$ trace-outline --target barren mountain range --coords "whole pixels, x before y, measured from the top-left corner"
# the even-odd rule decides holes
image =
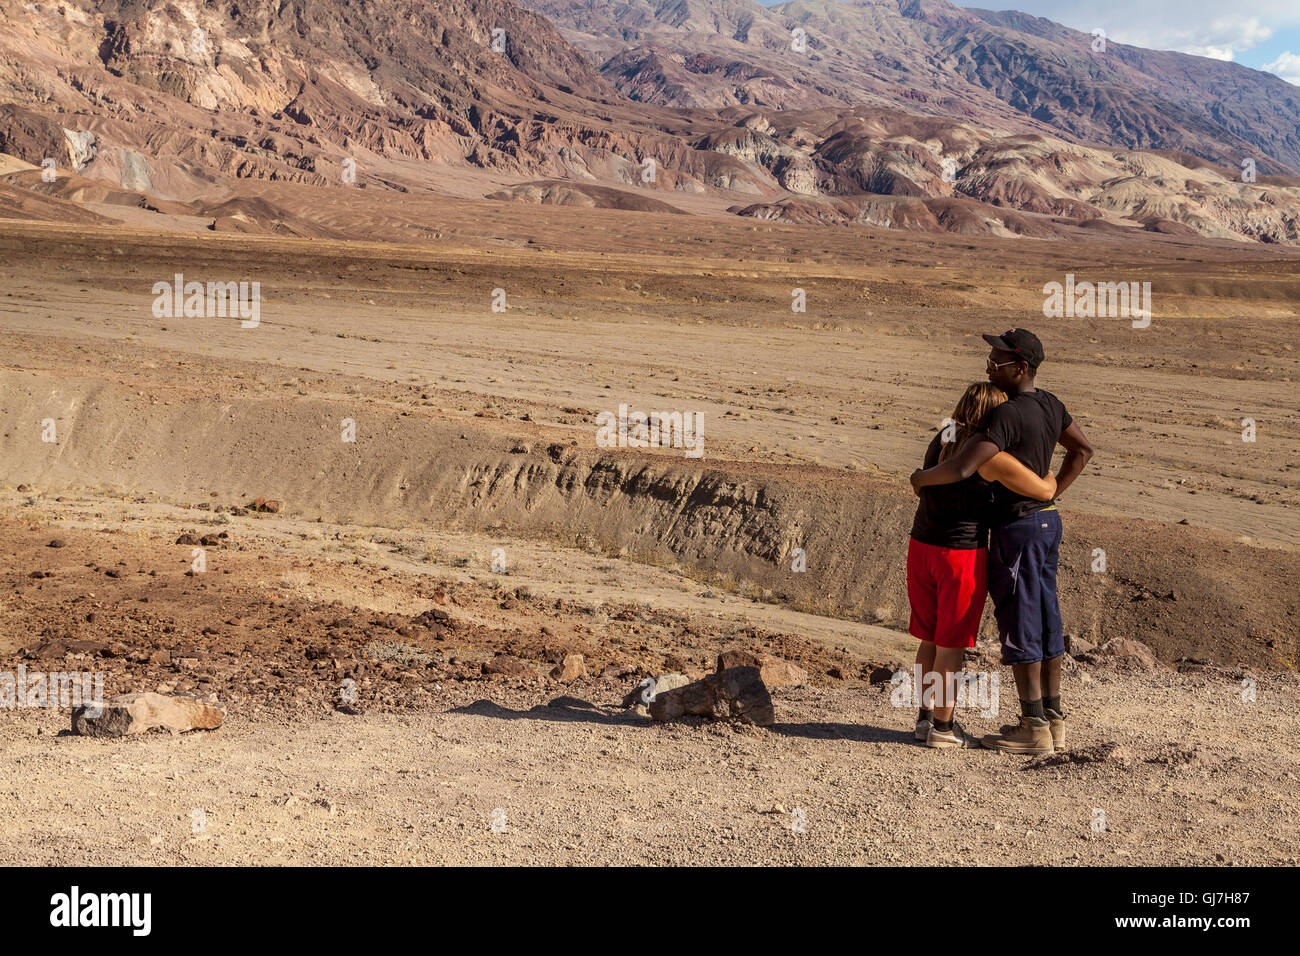
[[[1094,37],[1026,14],[966,10],[943,0],[826,0],[784,3],[768,9],[751,0],[522,0],[525,6],[546,13],[625,95],[640,101],[682,106],[760,105],[784,109],[834,105],[874,105],[955,118],[1008,131],[1052,133],[1074,141],[1144,149],[1178,149],[1231,166],[1252,155],[1264,172],[1300,171],[1300,90],[1276,77],[1227,62],[1106,42],[1104,50],[1094,50]],[[793,30],[803,30],[805,53],[795,49]]]
[[[368,191],[367,203],[391,202],[408,193],[942,231],[1062,238],[1082,228],[1288,243],[1300,240],[1300,90],[1270,75],[1217,61],[1112,44],[1094,51],[1092,37],[1028,16],[961,9],[941,0],[791,3],[768,9],[750,0],[398,0],[377,4],[351,0],[69,0],[56,4],[0,0],[0,213],[21,218],[118,218],[123,209],[202,222],[210,229],[329,236],[361,235],[365,227],[267,187],[278,182]]]

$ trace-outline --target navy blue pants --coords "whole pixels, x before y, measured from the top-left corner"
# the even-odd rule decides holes
[[[993,601],[1002,647],[1002,662],[1007,665],[1033,663],[1064,654],[1064,636],[1057,593],[1059,547],[1062,537],[1062,522],[1058,511],[1053,506],[991,530],[987,564],[988,592]]]

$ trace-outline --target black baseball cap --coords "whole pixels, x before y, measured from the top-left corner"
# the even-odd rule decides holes
[[[1028,363],[1031,367],[1036,368],[1044,361],[1045,355],[1041,342],[1035,334],[1025,329],[1015,328],[996,336],[983,333],[982,338],[994,348],[1014,354]]]

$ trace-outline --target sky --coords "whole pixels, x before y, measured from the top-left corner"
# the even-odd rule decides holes
[[[1011,9],[1043,17],[1089,34],[1099,27],[1114,41],[1151,49],[1172,50],[1233,61],[1255,69],[1264,69],[1300,87],[1300,0],[953,0],[962,6],[998,10]],[[770,7],[780,0],[761,0]]]
[[[1110,40],[1153,49],[1174,50],[1231,61],[1270,72],[1300,86],[1300,0],[1128,0],[960,0],[960,5],[998,10],[1011,9],[1044,17],[1086,33],[1101,27]]]

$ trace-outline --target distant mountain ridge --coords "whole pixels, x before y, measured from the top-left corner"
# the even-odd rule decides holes
[[[1297,153],[1294,97],[1281,81],[1225,63],[1119,47],[1094,55],[1084,35],[1023,15],[965,11],[943,0],[789,3],[769,10],[749,0],[523,0],[384,0],[63,0],[57,5],[0,0],[0,155],[0,181],[8,214],[86,219],[126,208],[232,231],[343,239],[362,227],[330,212],[330,189],[350,188],[653,213],[684,211],[795,222],[1059,238],[1097,229],[1277,243],[1300,243],[1300,182],[1277,157]],[[322,200],[279,208],[275,182],[310,185]],[[1219,89],[1230,102],[1193,102],[1197,90]],[[805,30],[806,50],[791,49],[795,29]],[[1242,176],[1242,158],[1254,159],[1257,176]]]
[[[521,0],[553,21],[623,94],[643,102],[680,106],[753,105],[785,109],[832,105],[887,106],[951,117],[1017,132],[1050,132],[1076,142],[1115,147],[1180,150],[1223,165],[1238,166],[1249,156],[1262,172],[1284,174],[1300,171],[1300,90],[1277,78],[1233,63],[1106,42],[1105,52],[1093,52],[1093,36],[1026,14],[960,8],[944,0],[798,0],[766,8],[753,0]],[[804,56],[791,49],[791,30],[805,30],[808,52]]]

